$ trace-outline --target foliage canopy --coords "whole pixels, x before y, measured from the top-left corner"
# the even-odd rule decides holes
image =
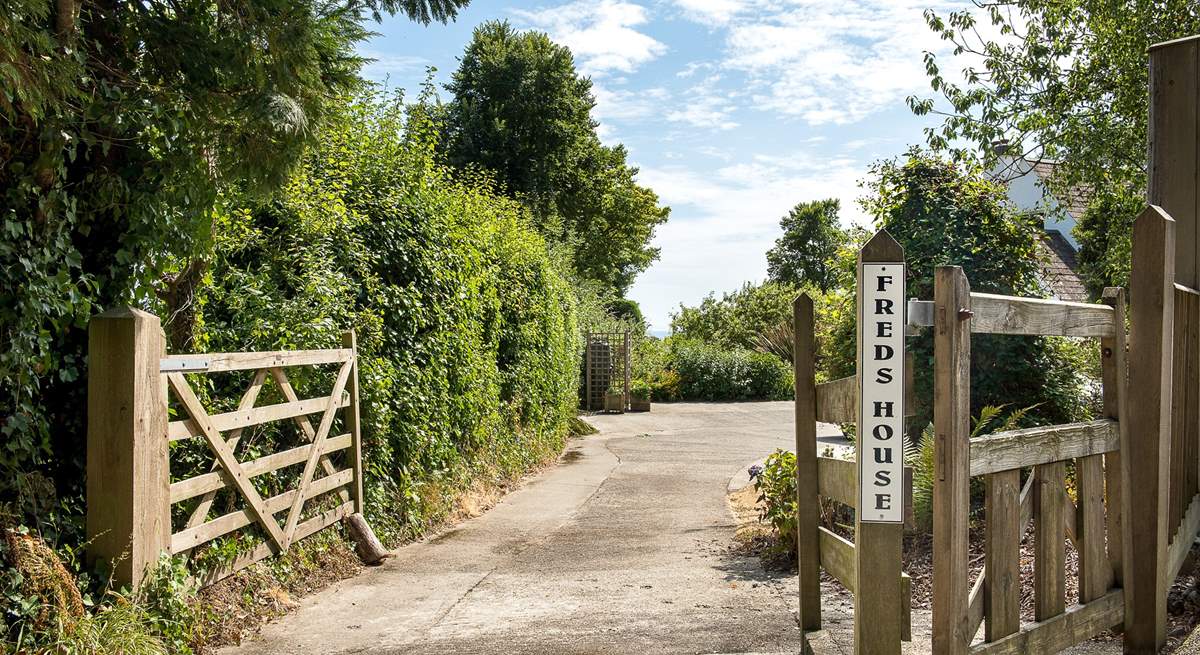
[[[836,198],[817,201],[797,203],[779,223],[783,233],[767,253],[768,274],[771,281],[798,286],[804,285],[827,291],[837,284],[839,276],[834,263],[839,247],[847,241],[847,234],[840,226],[838,215],[840,204]]]
[[[926,66],[933,91],[941,98],[909,98],[909,104],[917,114],[939,114],[943,124],[926,130],[929,145],[960,160],[980,154],[986,169],[1026,156],[1058,162],[1048,188],[1059,197],[1068,197],[1076,187],[1098,195],[1076,234],[1082,246],[1080,261],[1091,290],[1126,282],[1119,258],[1128,253],[1129,226],[1140,207],[1132,200],[1143,195],[1147,181],[1145,149],[1149,108],[1147,51],[1150,45],[1200,32],[1200,6],[1192,0],[1164,0],[1160,2],[1115,3],[1102,0],[999,0],[982,4],[987,25],[979,25],[973,8],[941,14],[927,9],[926,20],[932,30],[954,46],[954,56],[968,58],[960,79],[932,54],[926,54]],[[1122,211],[1110,220],[1102,212]]]
[[[657,259],[659,250],[649,245],[656,227],[666,221],[669,210],[659,205],[656,193],[636,183],[637,169],[627,164],[624,146],[603,146],[596,133],[597,124],[591,117],[594,100],[591,81],[577,74],[570,50],[551,41],[546,34],[534,31],[518,32],[506,22],[491,21],[477,27],[448,88],[454,96],[446,107],[445,153],[449,162],[461,168],[478,167],[494,174],[504,190],[528,205],[535,215],[539,228],[547,239],[572,243],[575,270],[583,277],[601,281],[619,293],[624,293],[637,275]]]

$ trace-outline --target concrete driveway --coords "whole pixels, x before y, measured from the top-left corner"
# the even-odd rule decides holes
[[[601,433],[572,441],[560,463],[511,494],[489,512],[431,540],[406,546],[384,565],[304,599],[300,609],[263,629],[262,635],[227,653],[344,653],[611,654],[799,652],[801,638],[795,622],[796,576],[766,574],[757,560],[729,553],[736,524],[726,502],[726,488],[748,465],[793,442],[792,405],[788,402],[655,405],[652,413],[591,417]]]

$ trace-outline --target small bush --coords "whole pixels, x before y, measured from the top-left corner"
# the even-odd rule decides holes
[[[636,380],[631,383],[631,388],[630,393],[631,397],[637,400],[648,401],[650,400],[652,396],[651,387],[649,383],[643,380]]]
[[[676,370],[665,368],[656,372],[648,382],[652,398],[658,401],[665,402],[680,400],[682,396],[682,380]]]
[[[724,348],[702,342],[684,341],[675,343],[673,367],[680,380],[679,388],[680,396],[685,399],[714,401],[721,400],[777,400],[791,398],[793,391],[792,371],[789,366],[776,356],[743,348]]]
[[[768,457],[761,468],[752,467],[751,473],[755,487],[759,494],[758,500],[762,505],[759,517],[761,521],[770,522],[778,534],[777,550],[794,559],[797,545],[796,532],[796,515],[797,511],[796,496],[796,462],[794,453],[782,450],[778,450]]]

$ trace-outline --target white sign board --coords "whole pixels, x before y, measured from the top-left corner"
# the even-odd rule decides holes
[[[903,467],[904,441],[904,400],[905,268],[903,263],[864,263],[860,272],[861,290],[859,325],[859,420],[858,424],[859,458],[859,518],[861,522],[902,523],[904,518]]]

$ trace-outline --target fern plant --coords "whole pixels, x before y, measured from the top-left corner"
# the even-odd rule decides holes
[[[913,511],[916,530],[928,533],[932,527],[933,501],[933,490],[936,473],[935,466],[934,425],[928,424],[924,429],[918,442],[905,446],[905,464],[913,469]],[[1005,405],[995,406],[989,405],[982,408],[979,415],[973,419],[970,438],[973,439],[995,433],[1016,429],[1020,426],[1028,413],[1038,406],[1034,405],[1014,410],[1004,417]]]

